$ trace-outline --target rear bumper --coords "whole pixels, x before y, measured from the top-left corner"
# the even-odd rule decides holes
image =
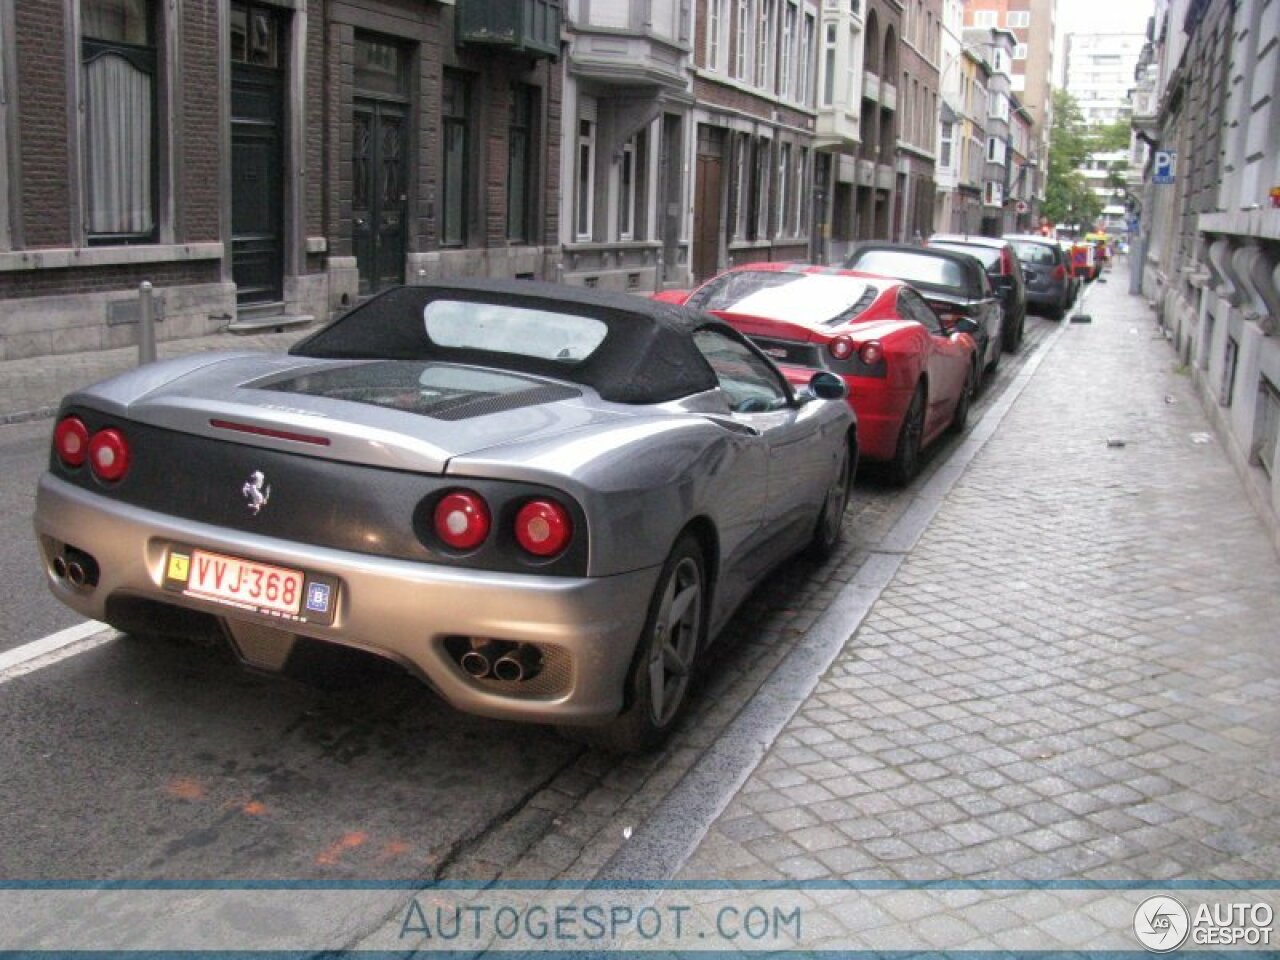
[[[45,473],[38,485],[35,524],[49,587],[58,599],[87,617],[104,620],[112,597],[148,600],[321,641],[358,648],[397,661],[431,685],[453,706],[468,712],[504,719],[538,722],[587,723],[605,720],[621,710],[623,686],[660,569],[655,567],[610,577],[559,577],[474,571],[352,553],[230,531],[111,501]],[[187,595],[163,586],[168,548],[176,542],[275,565],[308,570],[333,579],[337,585],[332,624],[292,624]],[[472,678],[463,672],[444,645],[448,637],[477,637],[536,644],[568,657],[563,682],[555,690],[527,693],[516,685]],[[67,543],[93,556],[99,572],[97,586],[76,587],[53,571],[54,556]]]
[[[887,380],[869,380],[865,378],[846,378],[849,388],[849,401],[856,414],[860,458],[869,461],[889,461],[893,459],[903,418],[910,403],[913,391],[892,389]]]
[[[1028,307],[1046,307],[1052,309],[1064,305],[1068,296],[1065,283],[1063,285],[1046,289],[1027,290],[1027,299]]]

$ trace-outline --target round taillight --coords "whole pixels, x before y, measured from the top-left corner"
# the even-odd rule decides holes
[[[878,341],[870,341],[861,346],[859,353],[860,359],[865,364],[869,366],[875,365],[883,359],[884,355],[882,344]]]
[[[517,541],[526,552],[539,557],[551,557],[563,551],[572,537],[572,521],[566,509],[554,501],[538,499],[530,501],[521,508],[516,516],[515,531]]]
[[[841,361],[846,360],[853,354],[854,349],[854,345],[851,339],[847,336],[838,336],[830,341],[828,347],[829,351],[834,358]]]
[[[54,432],[54,447],[61,461],[68,467],[79,467],[84,463],[89,445],[89,435],[86,426],[78,417],[69,416],[62,419],[57,425]]]
[[[88,444],[89,461],[94,474],[101,480],[112,482],[120,480],[128,470],[131,458],[129,446],[123,434],[114,428],[106,428],[95,433]]]
[[[486,503],[479,495],[466,491],[455,491],[444,496],[437,504],[434,513],[435,532],[446,545],[459,550],[470,550],[480,545],[487,538],[491,524],[490,512]]]

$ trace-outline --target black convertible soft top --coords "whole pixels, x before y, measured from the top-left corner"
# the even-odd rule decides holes
[[[377,359],[454,362],[521,371],[587,385],[608,401],[632,404],[661,403],[717,387],[717,378],[691,337],[693,331],[710,327],[739,342],[748,342],[728,324],[686,307],[653,301],[632,295],[527,280],[452,280],[428,285],[394,287],[374,297],[292,347],[290,354],[314,358]],[[574,362],[479,349],[446,347],[430,339],[424,321],[424,307],[435,299],[514,307],[592,317],[608,326],[604,340],[585,360]]]

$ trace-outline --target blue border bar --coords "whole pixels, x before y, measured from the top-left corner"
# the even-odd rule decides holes
[[[1151,890],[1159,892],[1177,890],[1280,890],[1280,880],[1060,880],[1038,881],[1000,880],[943,880],[931,881],[865,880],[657,881],[635,880],[613,881],[581,880],[509,880],[473,881],[451,880],[266,880],[164,880],[126,879],[83,880],[32,880],[0,879],[0,891],[29,890],[477,890],[547,890],[728,891],[887,890],[987,890],[1007,891],[1030,890]]]

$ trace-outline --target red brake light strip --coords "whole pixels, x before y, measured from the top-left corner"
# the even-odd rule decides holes
[[[329,446],[331,441],[328,437],[304,434],[218,419],[210,419],[210,425],[216,428],[234,431],[254,435],[322,446]]]

